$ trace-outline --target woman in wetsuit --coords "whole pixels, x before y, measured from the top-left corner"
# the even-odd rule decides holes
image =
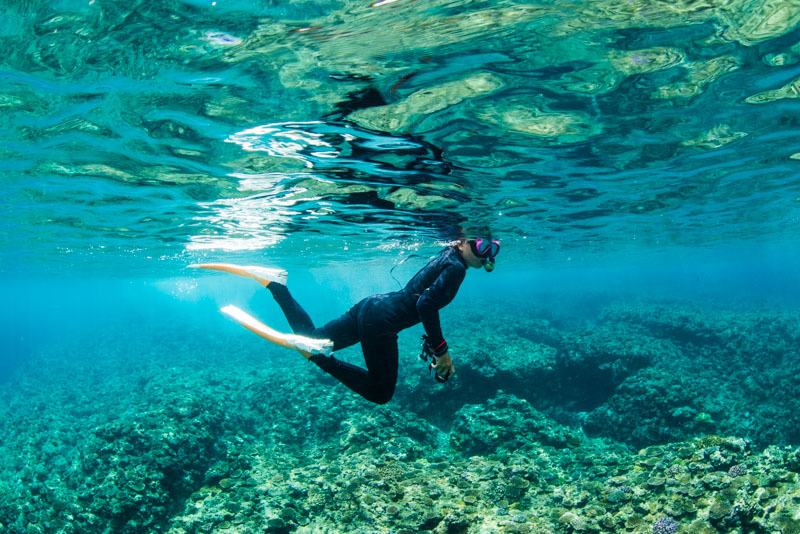
[[[295,334],[334,341],[334,352],[360,342],[366,363],[366,369],[320,354],[311,355],[310,360],[348,387],[368,400],[380,404],[386,404],[393,396],[398,375],[398,332],[421,322],[426,332],[428,344],[436,357],[436,373],[442,382],[455,372],[447,344],[441,332],[438,310],[450,303],[455,296],[469,267],[493,270],[495,257],[499,251],[499,242],[486,239],[462,240],[444,250],[417,273],[402,290],[386,294],[376,295],[365,298],[340,317],[317,329],[308,315],[290,294],[286,286],[278,283],[270,283],[267,287],[281,308]]]

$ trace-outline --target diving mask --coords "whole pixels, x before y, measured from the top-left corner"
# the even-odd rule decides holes
[[[500,248],[500,243],[496,240],[491,240],[480,238],[470,241],[471,252],[481,260],[482,265],[487,272],[493,271],[495,266],[495,258],[499,252]]]

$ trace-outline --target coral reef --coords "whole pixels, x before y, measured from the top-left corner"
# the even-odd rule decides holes
[[[563,323],[547,318],[549,313],[521,302],[512,304],[520,315],[509,321],[503,310],[484,307],[480,313],[462,312],[466,322],[479,331],[496,333],[473,347],[465,347],[457,369],[462,379],[447,392],[458,402],[492,398],[499,389],[515,394],[561,422],[582,426],[590,435],[609,437],[636,447],[685,439],[707,433],[744,436],[761,448],[770,444],[797,444],[798,435],[793,415],[800,407],[796,377],[800,371],[796,347],[800,345],[800,317],[795,313],[771,310],[703,309],[688,303],[616,303],[605,306],[591,323],[571,322]],[[429,414],[437,408],[429,399],[426,387],[415,382],[409,403],[417,412]]]
[[[12,533],[60,532],[275,533],[349,532],[522,533],[628,532],[633,533],[769,533],[799,530],[800,456],[792,413],[796,413],[799,323],[796,314],[773,311],[708,310],[685,304],[621,303],[604,306],[596,317],[570,320],[530,308],[514,317],[465,310],[451,314],[454,333],[495,330],[502,341],[457,350],[457,378],[442,388],[412,364],[406,365],[395,401],[385,406],[370,405],[303,361],[274,348],[275,365],[264,365],[264,354],[197,361],[196,355],[177,349],[176,332],[163,331],[152,339],[126,343],[101,335],[76,347],[68,343],[42,352],[0,390],[0,493],[0,530]],[[404,338],[400,348],[410,353],[417,342]]]

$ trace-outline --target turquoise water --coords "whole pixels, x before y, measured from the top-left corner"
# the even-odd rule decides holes
[[[0,9],[0,286],[7,299],[0,312],[0,532],[301,532],[482,532],[800,533],[800,419],[800,147],[797,143],[800,81],[800,6],[788,1],[412,1],[8,1]],[[450,383],[438,386],[418,358],[420,326],[400,334],[400,376],[395,397],[386,407],[371,405],[295,354],[266,343],[220,314],[220,307],[233,303],[283,332],[289,327],[269,294],[251,280],[187,268],[192,263],[214,261],[286,268],[294,294],[319,325],[368,295],[396,289],[443,247],[454,238],[490,235],[502,241],[495,272],[472,270],[441,318],[457,371]],[[357,365],[364,361],[357,345],[336,355]]]

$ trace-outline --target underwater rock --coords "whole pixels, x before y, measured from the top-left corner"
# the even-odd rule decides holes
[[[486,380],[497,379],[499,386],[508,385],[510,380],[520,380],[524,377],[545,376],[551,375],[557,360],[557,349],[551,346],[534,342],[528,339],[519,337],[512,329],[496,331],[497,335],[493,336],[485,341],[480,347],[470,347],[464,350],[467,366]]]
[[[284,534],[289,532],[292,530],[282,518],[272,518],[267,521],[265,532],[279,534]]]
[[[791,391],[791,375],[800,371],[800,364],[785,357],[800,340],[800,319],[794,314],[747,314],[706,312],[692,306],[644,306],[618,305],[604,307],[592,327],[555,328],[532,312],[510,321],[492,321],[493,313],[465,314],[465,336],[474,329],[495,332],[476,347],[466,347],[460,354],[460,381],[447,390],[448,403],[469,403],[493,397],[498,388],[535,403],[536,408],[569,425],[584,425],[584,430],[638,446],[669,442],[707,433],[741,434],[765,445],[781,433],[784,444],[792,441],[791,412],[800,406]],[[410,377],[407,385],[414,393],[402,400],[416,412],[432,418],[442,406],[431,396],[444,394]],[[775,402],[759,402],[761,390],[775,391]],[[449,423],[450,414],[440,416]]]
[[[673,424],[673,416],[679,408],[688,406],[697,411],[701,411],[702,407],[696,405],[699,395],[689,386],[673,376],[653,369],[644,371],[625,380],[606,403],[589,413],[584,421],[584,428],[588,433],[621,439],[634,445],[644,446],[648,444],[682,440],[701,430],[704,426],[699,422],[683,422],[680,426]]]
[[[379,409],[364,417],[356,419],[348,419],[342,423],[339,435],[339,443],[343,450],[356,450],[366,448],[379,448],[392,455],[398,455],[405,459],[414,459],[408,457],[415,454],[415,449],[433,446],[438,438],[438,430],[428,422],[412,413],[402,413],[392,410],[383,410]]]
[[[478,454],[486,455],[528,447],[548,446],[559,448],[579,445],[582,439],[580,435],[566,427],[559,425],[533,408],[528,402],[509,394],[498,392],[497,396],[487,402],[485,406],[480,405],[466,406],[457,412],[450,436],[451,446],[462,454],[468,456]]]
[[[151,398],[139,392],[135,374],[121,379],[94,359],[89,365],[96,366],[76,380],[74,371],[66,371],[63,385],[44,389],[39,393],[47,400],[48,412],[56,414],[40,442],[32,441],[26,446],[15,445],[17,452],[32,469],[15,469],[19,481],[13,488],[0,484],[4,497],[0,502],[0,522],[10,526],[9,533],[25,532],[16,519],[26,517],[47,531],[67,527],[66,532],[97,532],[108,530],[124,533],[143,531],[161,531],[174,511],[174,504],[190,494],[200,482],[204,471],[216,455],[217,431],[225,416],[219,406],[204,394],[184,395],[193,379],[176,381]],[[21,509],[6,508],[6,498],[13,495],[21,501],[40,503],[20,516]],[[59,358],[59,365],[47,364],[55,372],[63,372],[64,362],[70,358]],[[114,359],[113,369],[119,368],[118,351],[111,349],[109,358]],[[33,418],[19,428],[27,432],[34,431]],[[128,397],[122,402],[115,400],[118,390],[121,397]],[[103,376],[101,388],[95,380],[96,376]],[[11,433],[6,433],[5,440],[13,439]]]
[[[465,520],[452,517],[447,517],[445,521],[447,534],[467,534],[469,530],[470,523]]]
[[[632,374],[651,365],[659,358],[674,353],[677,349],[667,342],[646,337],[642,335],[638,328],[630,328],[622,324],[601,324],[590,329],[577,331],[565,337],[559,347],[557,362],[562,374],[569,375],[569,379],[580,387],[601,391],[606,390],[606,399],[610,392]]]
[[[417,528],[421,531],[429,531],[434,529],[443,521],[443,517],[435,515],[429,515]]]
[[[774,418],[774,410],[783,411],[785,406],[793,406],[795,402],[787,387],[785,354],[793,352],[791,345],[800,341],[800,329],[797,317],[778,314],[768,319],[760,314],[712,314],[689,308],[663,307],[637,311],[633,308],[609,307],[601,313],[601,323],[631,323],[651,344],[657,339],[664,349],[663,354],[666,359],[655,358],[649,375],[654,388],[664,389],[665,394],[645,393],[650,387],[638,377],[637,393],[626,394],[631,400],[642,393],[669,412],[656,416],[664,430],[675,426],[677,431],[672,437],[654,427],[652,432],[646,429],[656,421],[650,419],[656,415],[638,405],[618,406],[626,416],[639,420],[638,425],[632,421],[619,435],[650,435],[653,440],[660,433],[665,440],[681,439],[685,430],[698,433],[719,432],[747,435],[765,444],[774,441],[775,430],[784,426],[784,416]],[[616,403],[628,404],[622,397],[616,395],[589,417],[591,429],[596,417]],[[683,386],[655,385],[671,374],[684,376]],[[772,389],[775,401],[766,404],[756,399],[765,388]],[[690,389],[696,392],[693,400],[681,401],[676,388]],[[735,390],[731,388],[730,377],[739,374],[752,378],[736,382]],[[772,427],[768,429],[762,426],[762,419],[770,419]],[[637,383],[631,382],[620,386],[616,393]],[[603,415],[604,425],[616,426]],[[761,410],[767,410],[770,415],[756,416]],[[791,432],[787,426],[783,433],[787,438]],[[706,363],[702,366],[695,366],[698,359]],[[758,365],[751,357],[758,353]],[[794,363],[788,363],[790,368],[798,368]],[[673,408],[664,403],[676,402]],[[764,382],[754,377],[764,376]],[[746,392],[752,386],[752,396]]]

